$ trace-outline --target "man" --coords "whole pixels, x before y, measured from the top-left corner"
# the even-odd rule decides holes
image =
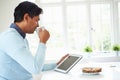
[[[39,37],[40,41],[39,39],[38,49],[37,49],[35,57],[33,57],[29,49],[29,47],[27,41],[25,37],[26,37],[26,33],[30,34],[34,32],[39,25],[38,22],[40,19],[39,15],[42,13],[42,9],[40,8],[35,4],[31,2],[25,1],[26,2],[22,2],[15,8],[14,13],[14,23],[11,24],[10,28],[6,31],[0,34],[0,80],[33,80],[33,75],[40,74],[41,72],[42,71],[47,70],[54,69],[57,64],[56,63],[43,65],[44,61],[46,47],[45,45],[50,36],[49,32],[46,29],[42,30],[41,27],[38,33]],[[58,62],[59,63],[61,60]]]

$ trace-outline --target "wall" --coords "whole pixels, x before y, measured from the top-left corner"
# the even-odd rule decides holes
[[[14,9],[18,4],[20,1],[21,0],[0,0],[0,32],[1,32],[7,29],[8,27],[9,29],[9,25],[13,22],[14,17],[13,16]]]

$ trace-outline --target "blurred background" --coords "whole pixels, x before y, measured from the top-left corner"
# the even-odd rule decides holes
[[[36,3],[39,7],[43,8],[43,13],[40,17],[40,21],[39,22],[40,26],[44,26],[50,32],[51,36],[48,42],[47,43],[46,60],[54,60],[58,59],[64,55],[68,53],[86,55],[86,53],[85,49],[88,45],[92,50],[91,54],[93,55],[100,56],[114,56],[114,52],[112,48],[115,44],[119,45],[120,43],[120,0],[26,0]],[[13,23],[13,16],[14,8],[21,2],[25,0],[0,0],[0,32],[4,31],[9,28],[10,24]],[[26,35],[30,44],[30,48],[33,55],[35,54],[37,48],[38,42],[38,37],[36,33],[32,34]]]

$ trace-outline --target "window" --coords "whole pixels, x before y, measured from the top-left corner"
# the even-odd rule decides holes
[[[116,42],[116,38],[112,38],[114,34],[119,40],[118,35],[113,33],[113,28],[118,29],[118,26],[113,26],[115,25],[114,21],[115,22],[113,18],[118,15],[113,15],[113,13],[117,13],[118,12],[113,12],[117,10],[116,8],[114,11],[114,5],[118,3],[117,1],[105,0],[39,0],[40,4],[44,11],[43,15],[40,16],[41,19],[40,24],[41,26],[45,26],[46,29],[48,29],[51,35],[51,36],[48,42],[47,41],[47,46],[46,59],[58,59],[62,56],[67,53],[76,53],[80,54],[83,53],[84,49],[84,47],[88,45],[92,46],[94,52],[107,52],[111,51],[111,45],[114,43],[112,42]],[[36,40],[37,36],[38,35],[35,34],[28,36],[31,49],[32,49],[33,53],[35,53],[37,47],[36,45],[38,44]],[[119,14],[119,20],[120,18],[120,2],[118,6]],[[34,44],[31,43],[34,42]]]
[[[35,0],[20,0],[22,1],[26,1],[35,2]]]
[[[119,41],[120,35],[120,1],[118,4],[118,12],[119,20],[118,18],[119,22],[118,22],[119,24],[118,31],[119,29],[118,33],[119,31],[118,35],[119,33],[118,38],[118,43],[120,43],[120,39]]]
[[[71,6],[67,6],[67,14],[66,12],[67,18],[67,33],[68,41],[67,39],[68,43],[68,50],[71,52],[79,52],[83,51],[83,49],[87,43],[88,33],[86,32],[88,32],[87,17],[87,9],[86,5],[73,5]]]
[[[65,0],[68,2],[77,1],[82,1],[80,2],[85,1],[87,0]]]
[[[39,23],[47,28],[45,29],[48,29],[50,33],[51,36],[48,42],[47,47],[48,47],[47,49],[47,53],[48,55],[45,56],[50,59],[52,58],[56,58],[56,56],[58,57],[62,55],[63,53],[64,55],[64,47],[63,49],[64,45],[64,35],[63,28],[63,24],[62,19],[63,21],[62,12],[62,7],[60,6],[54,6],[50,7],[43,7],[44,13],[41,18],[41,23]]]
[[[41,3],[52,3],[61,2],[63,0],[40,0]]]
[[[91,37],[92,41],[91,39],[92,43],[92,47],[93,46],[95,51],[109,51],[111,48],[111,31],[112,33],[111,28],[111,23],[110,8],[110,4],[92,4],[91,7],[91,27],[92,39]]]

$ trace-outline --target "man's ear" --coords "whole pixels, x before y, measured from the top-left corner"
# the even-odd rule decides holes
[[[24,21],[28,21],[29,17],[30,18],[28,13],[25,13],[23,19]]]

